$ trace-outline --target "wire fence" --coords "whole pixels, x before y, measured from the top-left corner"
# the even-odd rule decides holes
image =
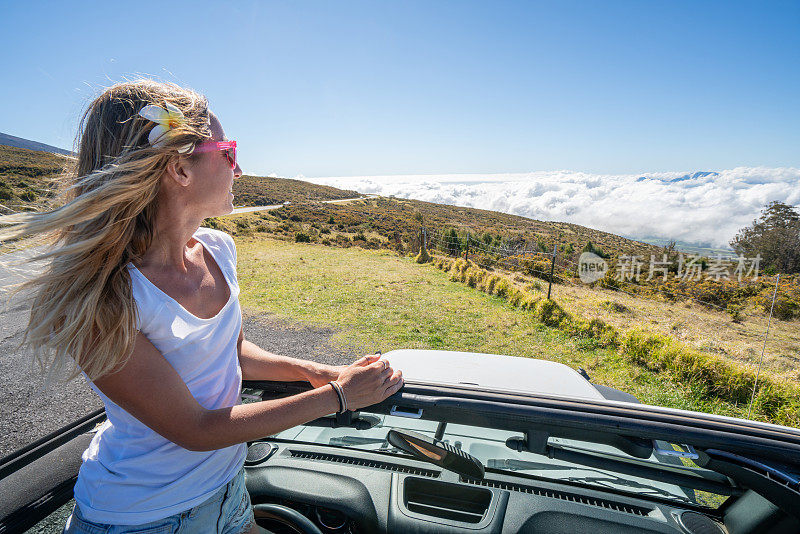
[[[581,265],[559,250],[556,244],[552,245],[552,250],[540,250],[548,246],[539,241],[535,242],[521,240],[514,243],[504,242],[494,237],[477,238],[470,232],[463,232],[459,235],[455,230],[443,230],[424,227],[420,229],[419,243],[425,243],[426,248],[437,250],[450,256],[471,259],[480,266],[487,267],[499,266],[512,271],[518,271],[548,282],[548,299],[552,294],[554,283],[566,285],[583,285],[580,281]],[[652,298],[660,294],[672,301],[690,301],[703,307],[722,312],[731,312],[727,305],[720,305],[707,298],[700,298],[695,294],[691,294],[671,285],[668,289],[655,283],[640,283],[627,280],[618,272],[617,275],[597,282],[601,287],[621,292],[632,297]]]
[[[480,265],[493,267],[499,265],[510,270],[519,270],[548,282],[548,298],[551,298],[553,282],[569,283],[568,278],[555,271],[557,255],[557,245],[553,245],[553,250],[549,252],[534,249],[532,245],[526,242],[522,242],[514,244],[504,243],[495,239],[477,239],[469,233],[459,236],[452,231],[448,232],[434,229],[422,228],[420,232],[420,243],[424,243],[427,249],[435,249],[448,255],[462,257],[467,260],[471,259]]]

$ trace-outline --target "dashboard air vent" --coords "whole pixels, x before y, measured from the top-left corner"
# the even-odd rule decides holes
[[[490,506],[492,494],[489,490],[425,479],[409,477],[405,479],[403,489],[403,504],[411,512],[447,520],[473,524],[478,523],[484,518]]]
[[[513,483],[485,479],[480,481],[469,479],[464,479],[463,482],[489,487],[525,493],[599,507],[639,516],[647,516],[652,510],[647,508],[614,501],[554,490]]]
[[[289,450],[291,456],[295,458],[333,462],[392,471],[426,477],[435,478],[439,477],[438,471],[373,460],[369,460],[349,457],[331,454],[303,451]]]

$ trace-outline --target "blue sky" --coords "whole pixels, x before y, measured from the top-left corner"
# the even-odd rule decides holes
[[[565,169],[601,174],[732,169],[736,167],[800,167],[800,2],[464,2],[420,1],[416,2],[180,2],[120,4],[105,2],[4,2],[0,31],[4,72],[0,92],[0,132],[70,148],[81,111],[99,89],[125,77],[143,73],[190,86],[206,94],[231,138],[239,140],[243,169],[252,174],[308,177],[464,173],[519,173]]]

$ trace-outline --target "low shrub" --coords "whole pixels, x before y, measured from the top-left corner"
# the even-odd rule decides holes
[[[744,317],[743,310],[744,312],[744,305],[728,304],[726,307],[726,312],[730,315],[733,322],[736,323],[741,323]]]
[[[537,302],[533,311],[534,315],[539,321],[547,326],[557,328],[561,327],[564,322],[569,319],[568,314],[554,301],[550,299],[542,299]]]
[[[633,328],[623,336],[619,351],[631,362],[654,371],[667,371],[680,381],[698,386],[703,397],[720,399],[734,403],[743,404],[748,403],[757,377],[753,371],[711,355],[698,352],[669,337]],[[773,422],[795,427],[800,421],[800,405],[797,401],[800,392],[796,387],[775,383],[771,378],[763,376],[759,379],[759,385],[753,407]]]
[[[516,307],[519,307],[525,295],[524,293],[516,288],[513,287],[509,289],[507,298],[508,298],[509,303]]]
[[[617,313],[623,313],[630,312],[630,309],[628,307],[621,303],[613,301],[606,300],[602,302],[601,301],[600,306],[610,311]]]
[[[543,287],[542,283],[537,280],[534,280],[533,282],[525,286],[525,290],[528,291],[542,291]]]
[[[504,298],[508,296],[509,291],[510,287],[508,281],[504,278],[500,278],[498,282],[495,283],[494,288],[494,294],[499,297]]]
[[[475,267],[471,267],[466,270],[466,275],[467,279],[466,282],[468,286],[474,288],[479,287],[484,278],[486,274],[483,270]]]
[[[769,314],[771,309],[775,318],[782,320],[791,320],[796,316],[800,316],[800,307],[797,302],[787,296],[778,294],[775,299],[773,309],[771,296],[762,300],[762,306],[766,313]]]
[[[295,242],[301,243],[301,242],[305,243],[309,243],[311,240],[309,235],[305,233],[301,232],[297,232],[295,235]]]
[[[431,262],[432,258],[424,245],[420,247],[420,251],[417,255],[415,259],[416,263],[421,264]]]
[[[485,286],[485,292],[492,294],[495,286],[502,279],[496,275],[492,275],[488,277]]]

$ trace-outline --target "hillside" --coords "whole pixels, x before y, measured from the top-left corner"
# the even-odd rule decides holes
[[[622,254],[637,254],[647,257],[651,254],[659,254],[663,248],[571,223],[538,221],[519,216],[493,211],[404,199],[378,197],[357,202],[336,205],[313,203],[294,204],[280,209],[277,213],[279,217],[321,224],[333,219],[338,227],[367,232],[373,231],[396,240],[410,241],[416,237],[422,226],[432,231],[454,229],[460,234],[469,233],[479,239],[491,239],[495,242],[502,242],[508,247],[550,252],[555,244],[561,254],[576,259],[583,247],[589,242],[611,256]]]
[[[4,214],[16,211],[32,209],[38,209],[54,196],[55,190],[54,180],[63,170],[68,160],[62,155],[8,146],[0,145],[0,207],[0,213]]]
[[[71,151],[43,143],[22,138],[0,132],[0,145],[50,153],[65,155],[75,155]]]
[[[328,186],[314,184],[300,180],[272,177],[261,177],[249,175],[243,175],[242,177],[234,181],[233,190],[236,206],[257,206],[279,204],[287,201],[292,203],[317,200],[335,200],[353,198],[360,196],[358,192],[350,190],[343,190]]]

